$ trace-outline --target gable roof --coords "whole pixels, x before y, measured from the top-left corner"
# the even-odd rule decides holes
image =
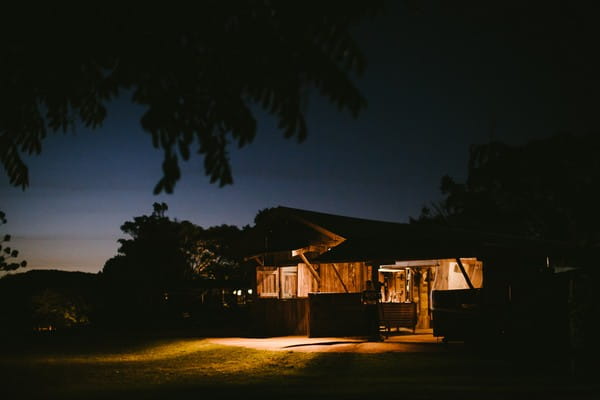
[[[541,241],[528,238],[485,232],[478,232],[425,224],[414,224],[372,220],[280,206],[270,210],[271,221],[286,221],[289,235],[297,237],[286,245],[282,239],[286,232],[273,232],[282,242],[280,247],[270,249],[279,251],[292,250],[316,244],[334,243],[329,250],[315,256],[312,260],[316,262],[373,261],[386,261],[420,259],[436,259],[462,257],[479,257],[493,255],[501,255],[507,252],[515,256],[560,257],[572,255],[574,250],[571,246],[559,242]],[[296,235],[293,227],[302,227],[304,234]],[[342,239],[335,242],[336,237]]]

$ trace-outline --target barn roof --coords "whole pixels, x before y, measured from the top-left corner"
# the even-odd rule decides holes
[[[326,251],[311,260],[318,262],[326,262],[428,259],[498,255],[510,251],[512,255],[565,257],[574,254],[574,249],[566,244],[558,242],[543,241],[508,235],[443,227],[426,224],[413,224],[372,220],[280,206],[270,210],[270,222],[279,221],[279,227],[284,226],[283,231],[273,231],[271,235],[279,241],[279,247],[274,244],[270,251],[291,250],[332,240],[336,237],[344,239],[339,240]],[[286,229],[288,234],[290,240],[286,240]],[[297,229],[303,230],[300,235]]]

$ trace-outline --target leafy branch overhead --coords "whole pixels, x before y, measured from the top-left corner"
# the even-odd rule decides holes
[[[196,2],[193,9],[179,5],[170,8],[146,2],[142,8],[122,5],[117,9],[86,3],[79,6],[49,3],[30,8],[5,10],[0,30],[2,47],[0,59],[0,160],[12,184],[24,188],[29,184],[28,170],[22,156],[41,153],[43,139],[51,132],[74,129],[78,123],[95,129],[106,119],[106,104],[125,92],[132,94],[131,101],[146,107],[140,125],[151,135],[153,146],[164,151],[163,175],[155,187],[155,193],[172,192],[181,175],[179,163],[197,153],[204,158],[204,173],[222,186],[233,182],[228,153],[228,145],[243,146],[253,141],[258,127],[251,108],[257,106],[275,116],[285,137],[303,140],[307,134],[304,110],[310,88],[314,88],[342,110],[348,110],[355,118],[367,103],[351,79],[364,71],[365,60],[351,33],[353,26],[383,8],[378,1],[276,2],[249,0],[231,2],[213,1]]]

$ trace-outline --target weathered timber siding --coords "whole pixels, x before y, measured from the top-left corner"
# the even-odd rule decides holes
[[[318,291],[318,281],[314,278],[307,265],[303,263],[298,263],[298,297],[308,297],[308,293]]]
[[[304,298],[285,299],[285,300],[270,298],[259,298],[252,304],[252,318],[254,335],[261,337],[295,335],[307,335],[308,331],[308,299]]]
[[[306,264],[302,263],[298,263],[298,297],[308,297],[309,293],[317,292],[330,293],[345,293],[345,286],[349,293],[359,293],[366,289],[367,273],[367,268],[364,262],[355,262],[351,263],[334,263],[344,284],[342,285],[339,278],[335,272],[333,265],[329,263],[319,264],[312,264],[318,274],[321,281],[320,286]]]
[[[364,262],[353,262],[351,263],[336,263],[335,265],[349,293],[359,293],[366,289],[367,273],[367,269]],[[320,277],[321,279],[320,292],[329,293],[342,293],[346,292],[335,271],[332,263],[318,264]]]
[[[315,337],[342,336],[356,336],[367,335],[368,329],[366,311],[361,299],[361,293],[310,293],[308,298],[310,307],[308,337]]]

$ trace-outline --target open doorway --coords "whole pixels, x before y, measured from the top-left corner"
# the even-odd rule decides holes
[[[435,307],[433,293],[459,293],[453,291],[480,289],[483,283],[482,262],[472,257],[452,259],[398,261],[393,264],[380,265],[378,269],[378,277],[381,288],[382,319],[389,329],[395,327],[399,332],[402,328],[426,330],[434,328],[434,311]]]

